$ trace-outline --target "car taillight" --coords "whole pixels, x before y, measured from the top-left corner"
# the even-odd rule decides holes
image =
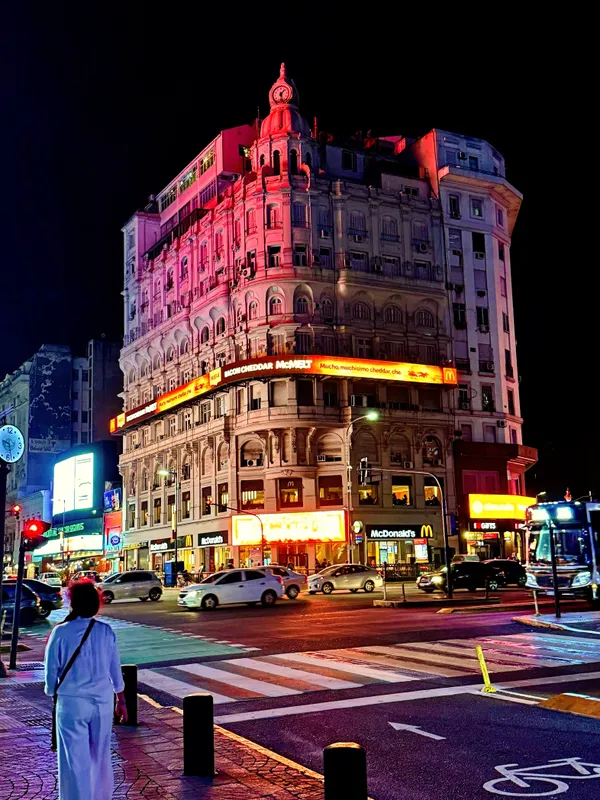
[[[278,576],[274,576],[279,583],[282,584],[283,584],[283,578],[281,576],[277,575]]]

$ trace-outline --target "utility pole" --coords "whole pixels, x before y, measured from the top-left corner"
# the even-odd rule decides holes
[[[557,568],[556,553],[555,527],[551,519],[549,517],[548,521],[549,539],[550,545],[551,563],[553,580],[554,592],[555,614],[556,618],[561,618],[561,613],[559,591],[559,581]]]
[[[11,469],[4,460],[0,459],[0,508],[1,512],[0,517],[0,630],[2,630],[2,599],[3,593],[2,588],[4,568],[5,536],[5,520],[6,514],[5,510],[6,502],[7,477]],[[0,650],[0,678],[7,677],[6,669],[2,661]]]

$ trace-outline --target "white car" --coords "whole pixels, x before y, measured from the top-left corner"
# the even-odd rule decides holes
[[[307,576],[303,574],[295,572],[288,568],[275,564],[271,564],[267,566],[262,566],[259,568],[268,572],[276,576],[280,576],[283,581],[284,592],[289,599],[294,600],[299,596],[300,592],[307,590]]]
[[[57,572],[45,572],[40,574],[38,580],[46,583],[51,586],[62,587],[62,580],[60,574]]]
[[[347,589],[354,593],[361,589],[368,593],[373,592],[375,588],[381,588],[383,584],[383,579],[375,569],[359,564],[340,564],[328,568],[308,578],[309,593],[313,594],[320,591],[327,595],[336,590]]]
[[[254,605],[260,602],[264,606],[272,606],[283,594],[283,579],[262,569],[230,569],[212,574],[198,584],[193,584],[181,591],[178,598],[178,606],[188,610],[194,609],[213,610],[219,605],[225,605],[243,603]]]

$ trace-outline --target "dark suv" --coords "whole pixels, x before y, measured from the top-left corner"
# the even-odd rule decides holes
[[[25,585],[22,586],[20,609],[20,626],[27,627],[34,623],[39,616],[40,598],[29,588]],[[6,622],[12,622],[14,616],[16,593],[16,582],[4,583],[2,589],[2,610],[6,612]]]
[[[479,588],[485,588],[487,580],[490,591],[495,591],[500,584],[497,574],[489,565],[483,562],[465,561],[451,564],[452,585],[453,589],[466,589],[474,593]],[[437,571],[421,575],[417,581],[417,587],[425,592],[430,593],[437,590],[447,592],[447,578],[446,567]]]
[[[526,586],[526,572],[523,566],[517,561],[510,559],[491,559],[483,562],[492,569],[501,586],[515,585],[522,588]]]

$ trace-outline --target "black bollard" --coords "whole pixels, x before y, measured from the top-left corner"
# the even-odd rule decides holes
[[[324,764],[324,800],[368,800],[366,753],[363,747],[355,743],[349,742],[339,742],[326,747],[323,752]]]
[[[213,777],[215,773],[214,742],[214,722],[213,699],[212,695],[207,693],[194,693],[183,698],[183,751],[184,775],[199,777]]]
[[[122,665],[122,673],[125,685],[124,692],[128,718],[127,725],[134,726],[138,726],[138,679],[137,677],[138,669],[136,665]]]

